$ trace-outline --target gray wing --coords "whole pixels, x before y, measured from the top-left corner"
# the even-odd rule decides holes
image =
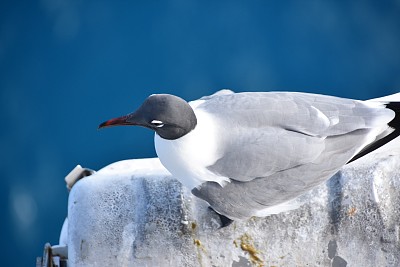
[[[381,106],[366,104],[360,101],[320,95],[301,93],[269,92],[267,93],[243,93],[223,95],[219,95],[210,98],[198,107],[212,113],[215,117],[220,127],[220,158],[212,165],[208,167],[211,171],[238,181],[249,181],[260,177],[264,177],[299,166],[315,162],[325,153],[330,153],[326,149],[326,139],[335,136],[342,136],[347,150],[359,151],[362,147],[350,147],[345,136],[361,129],[371,129],[378,126],[383,126],[393,118],[393,112]],[[340,146],[340,137],[336,144]]]
[[[224,89],[220,90],[211,95],[201,97],[199,100],[208,100],[214,97],[224,95],[233,94],[235,93],[231,90],[227,89]]]

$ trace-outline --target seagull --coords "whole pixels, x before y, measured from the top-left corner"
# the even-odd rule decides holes
[[[123,125],[143,126],[155,132],[155,148],[160,161],[173,176],[190,189],[194,195],[206,201],[214,211],[220,215],[223,226],[235,220],[243,220],[254,216],[263,217],[297,208],[291,201],[332,177],[341,167],[371,152],[400,135],[400,102],[384,100],[385,98],[363,101],[324,95],[296,92],[249,92],[235,93],[229,90],[222,90],[214,94],[189,102],[171,94],[154,94],[148,97],[138,109],[130,114],[103,122],[98,128]],[[394,94],[399,98],[400,94]]]

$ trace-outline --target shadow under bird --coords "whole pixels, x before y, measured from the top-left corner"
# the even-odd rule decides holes
[[[330,178],[343,166],[363,156],[385,144],[400,135],[400,102],[377,99],[362,101],[315,94],[291,92],[252,92],[234,93],[228,90],[224,90],[188,103],[175,95],[158,94],[150,95],[135,112],[101,123],[99,128],[122,125],[142,126],[155,131],[155,148],[161,162],[171,174],[192,190],[194,195],[208,202],[211,208],[220,215],[222,222],[226,225],[233,220],[245,219],[253,216],[262,217],[296,208],[290,201]],[[400,94],[392,95],[400,100]]]

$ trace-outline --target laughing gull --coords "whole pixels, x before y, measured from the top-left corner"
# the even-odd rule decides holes
[[[234,93],[228,90],[223,90],[214,94],[189,103],[177,96],[166,94],[157,94],[149,96],[135,112],[101,123],[99,128],[121,125],[131,125],[142,126],[155,131],[155,148],[161,162],[171,174],[192,190],[194,195],[208,202],[212,209],[223,218],[234,220],[242,220],[253,216],[262,217],[296,208],[289,202],[330,178],[343,166],[369,153],[400,135],[400,102],[386,101],[382,99],[363,101],[307,93],[289,92],[252,92]]]

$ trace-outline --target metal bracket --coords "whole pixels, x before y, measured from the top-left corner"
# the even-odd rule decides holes
[[[74,184],[79,180],[87,176],[89,176],[95,173],[95,171],[90,169],[81,167],[81,165],[77,165],[65,178],[66,185],[69,191],[70,190],[71,190]]]
[[[36,267],[67,267],[68,265],[68,250],[67,246],[53,246],[53,247],[48,243],[46,243],[44,248],[43,257],[37,257],[36,262]]]

